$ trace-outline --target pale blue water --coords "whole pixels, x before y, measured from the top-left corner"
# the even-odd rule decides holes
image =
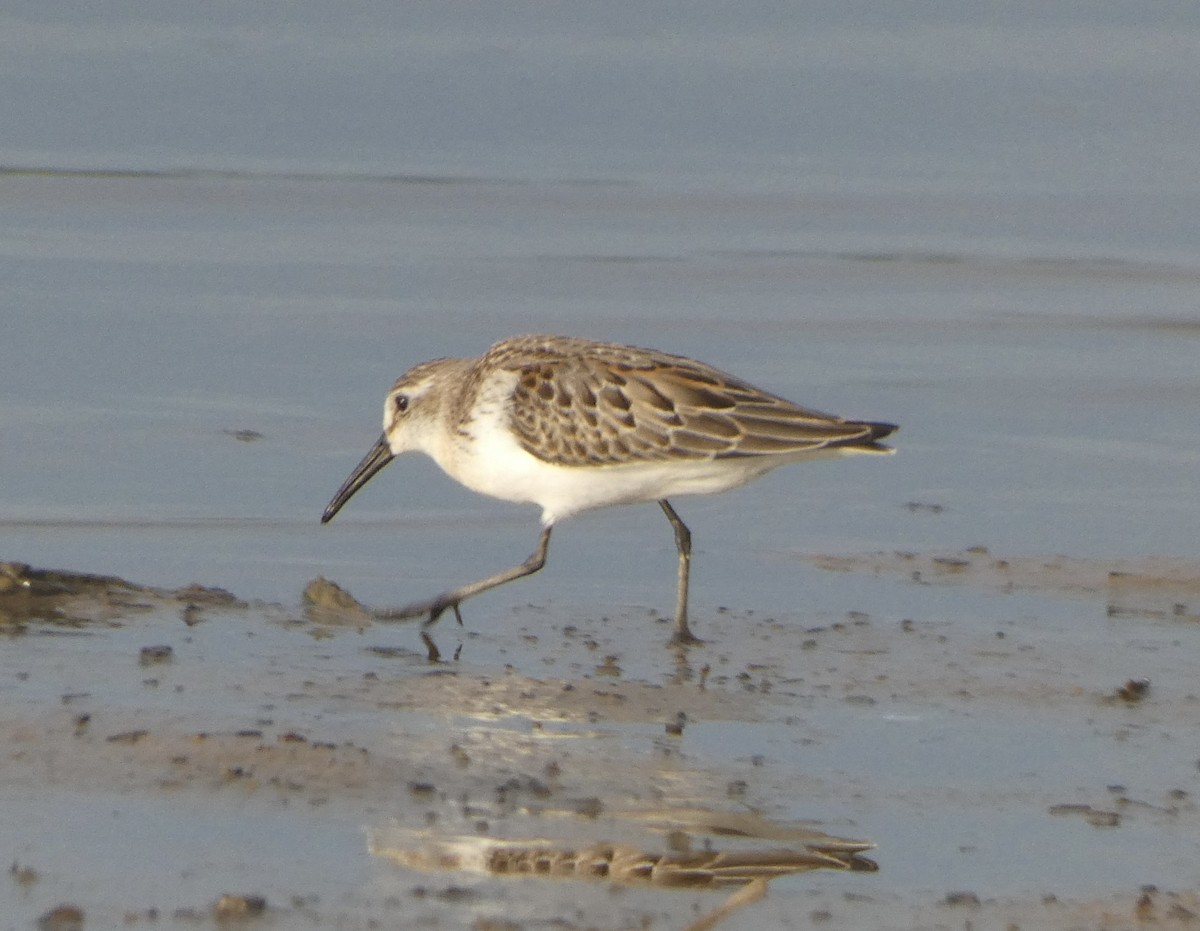
[[[897,457],[789,468],[728,496],[675,502],[696,538],[692,601],[699,631],[720,604],[804,623],[854,609],[888,617],[955,614],[953,603],[923,604],[928,593],[804,569],[795,552],[953,549],[983,543],[999,555],[1200,556],[1200,130],[1195,97],[1200,8],[1188,3],[683,5],[666,10],[628,3],[550,8],[542,4],[215,4],[5,4],[0,20],[0,557],[172,586],[195,581],[294,605],[308,579],[325,573],[371,604],[404,602],[524,558],[536,540],[536,513],[471,496],[419,458],[396,461],[325,528],[316,522],[330,496],[378,433],[383,390],[408,366],[434,356],[477,353],[502,336],[541,329],[637,343],[696,356],[813,407],[900,423]],[[469,606],[468,623],[485,630],[489,615],[531,602],[583,617],[672,606],[674,542],[656,507],[593,514],[559,529],[544,573]]]
[[[795,593],[763,560],[773,550],[957,547],[983,543],[1000,552],[1122,556],[1197,553],[1200,369],[1195,363],[1200,270],[1115,256],[1076,261],[1031,240],[1026,258],[995,255],[971,238],[928,255],[897,234],[884,247],[866,215],[859,249],[819,247],[823,217],[760,195],[665,194],[644,184],[585,185],[264,178],[129,178],[10,175],[0,178],[5,208],[5,331],[9,362],[0,372],[4,398],[0,506],[12,552],[35,562],[123,574],[164,585],[201,580],[256,597],[293,600],[308,577],[336,571],[365,599],[389,601],[459,577],[465,568],[521,559],[535,541],[536,512],[475,498],[419,459],[396,462],[326,528],[314,524],[329,497],[378,433],[383,391],[410,364],[437,355],[477,353],[503,334],[548,330],[624,340],[696,355],[812,406],[901,423],[897,457],[792,468],[728,496],[679,502],[697,537],[697,604],[756,602],[775,610]],[[618,583],[636,601],[664,604],[673,544],[662,516],[648,508],[609,512],[565,526],[555,540],[550,572],[525,587],[559,595],[580,583],[594,598]],[[481,525],[468,559],[454,560],[464,521]],[[941,504],[939,516],[906,509],[909,501]],[[262,440],[238,442],[236,430],[255,430]],[[399,586],[397,566],[414,581]]]

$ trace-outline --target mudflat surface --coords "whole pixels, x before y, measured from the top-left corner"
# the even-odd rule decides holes
[[[0,602],[3,629],[0,782],[12,870],[3,885],[7,927],[22,928],[58,904],[81,907],[90,926],[196,927],[237,918],[275,927],[687,927],[719,911],[745,879],[777,867],[767,895],[727,919],[732,927],[864,926],[882,928],[1194,926],[1200,913],[1191,882],[1200,843],[1200,692],[1194,681],[1196,577],[1180,565],[996,556],[978,549],[950,554],[815,555],[809,560],[836,571],[894,575],[894,583],[1005,603],[1013,618],[986,629],[946,619],[845,613],[814,624],[723,610],[702,622],[707,645],[677,652],[664,646],[668,625],[650,615],[569,618],[533,605],[431,630],[443,659],[433,663],[415,625],[374,624],[349,595],[315,585],[293,606],[247,601],[213,588],[153,589],[111,578],[5,564]],[[1096,620],[1087,638],[1020,616],[1082,605]],[[731,859],[760,873],[713,868]]]

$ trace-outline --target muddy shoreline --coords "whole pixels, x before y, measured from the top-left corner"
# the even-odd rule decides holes
[[[1194,927],[1200,920],[1195,888],[1145,851],[1177,849],[1182,858],[1199,835],[1199,700],[1185,648],[1196,641],[1196,578],[1183,563],[1110,564],[1000,556],[976,549],[959,553],[808,557],[823,569],[894,577],[898,586],[963,585],[990,599],[1025,594],[1082,601],[1102,616],[1102,636],[1082,639],[1017,621],[998,630],[939,618],[881,618],[855,612],[813,626],[730,611],[708,620],[706,647],[656,656],[660,675],[650,678],[620,645],[619,629],[648,619],[615,617],[608,626],[525,608],[488,630],[434,628],[444,660],[430,662],[412,625],[377,624],[352,598],[267,605],[201,586],[165,591],[117,579],[6,563],[0,573],[0,630],[6,635],[0,765],[13,865],[4,898],[27,923],[64,905],[82,909],[87,926],[192,927],[235,920],[282,928],[302,917],[321,926],[368,927],[397,923],[461,927],[702,928],[707,920],[769,927],[960,928]],[[190,826],[234,817],[264,849],[229,872],[183,840]],[[283,826],[311,839],[298,855],[321,871],[323,834],[356,851],[311,885],[290,878]],[[51,811],[65,804],[124,812],[97,834],[59,835]],[[1005,759],[1004,741],[1029,758],[1014,782],[977,772],[944,742]],[[155,879],[154,892],[88,864],[131,842]],[[987,860],[1035,861],[1036,889],[987,879]],[[1112,762],[1094,775],[1043,756],[1026,740],[1037,731],[1063,754]],[[947,887],[938,863],[982,861],[975,882]],[[488,640],[499,641],[512,662],[476,662]],[[974,825],[975,844],[944,845],[964,819]],[[869,747],[874,733],[908,747],[907,754]]]

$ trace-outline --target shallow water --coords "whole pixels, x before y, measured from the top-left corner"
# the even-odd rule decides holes
[[[382,392],[405,367],[430,356],[477,353],[499,336],[522,331],[567,331],[648,344],[698,356],[814,406],[901,423],[898,457],[789,469],[725,498],[680,502],[700,548],[697,597],[725,603],[740,586],[776,609],[789,595],[768,590],[781,576],[734,555],[749,546],[762,564],[776,548],[878,548],[983,542],[1008,550],[1104,555],[1194,554],[1197,380],[1194,304],[1200,273],[1186,268],[1113,261],[1001,260],[963,254],[948,262],[898,254],[886,261],[804,253],[734,254],[675,242],[678,256],[662,257],[636,226],[655,195],[641,190],[500,185],[500,203],[479,195],[480,185],[383,182],[10,176],[0,178],[12,215],[5,269],[13,311],[6,328],[19,356],[0,376],[6,394],[3,511],[15,554],[29,561],[128,574],[169,585],[200,579],[252,597],[289,598],[315,573],[347,567],[382,584],[363,593],[373,603],[395,591],[397,565],[422,588],[471,568],[444,564],[445,549],[467,518],[488,527],[473,565],[509,561],[533,547],[535,513],[470,497],[422,462],[397,462],[327,528],[310,523],[377,433]],[[564,581],[609,563],[635,594],[662,570],[635,551],[623,565],[619,541],[635,536],[666,552],[672,543],[660,516],[630,510],[586,518],[557,535],[551,565]],[[699,204],[694,222],[715,240],[723,213]],[[611,228],[579,254],[598,214]],[[437,217],[442,245],[431,243],[423,221]],[[940,513],[904,508],[909,502],[938,505]]]
[[[536,543],[536,512],[471,496],[420,458],[397,460],[325,528],[316,522],[329,498],[378,433],[383,392],[406,367],[437,355],[475,355],[501,336],[543,330],[625,341],[698,357],[806,405],[900,424],[896,456],[789,467],[728,495],[675,502],[694,534],[692,613],[713,667],[768,664],[776,695],[753,716],[694,716],[680,773],[700,780],[691,797],[729,804],[723,785],[749,772],[771,814],[880,843],[873,895],[906,904],[960,888],[1038,900],[1051,862],[1058,895],[1086,898],[1152,881],[1188,889],[1176,821],[1133,819],[1114,833],[1128,857],[1113,854],[1101,828],[1046,814],[1053,803],[1111,801],[1107,786],[1127,782],[1145,797],[1198,789],[1185,737],[1195,625],[1108,616],[1105,601],[912,583],[886,572],[822,572],[807,556],[902,551],[933,555],[984,544],[999,558],[1200,559],[1200,313],[1200,129],[1193,118],[1195,11],[1138,6],[962,8],[954,18],[890,6],[859,18],[837,6],[785,15],[742,7],[734,20],[702,4],[668,25],[628,6],[572,22],[537,9],[448,6],[395,20],[364,4],[343,7],[337,25],[298,7],[283,26],[264,12],[175,5],[156,13],[30,8],[0,15],[0,43],[11,66],[0,152],[0,398],[0,559],[107,574],[166,589],[197,582],[269,603],[261,617],[186,630],[192,652],[170,672],[177,694],[109,675],[155,635],[182,648],[173,614],[77,636],[18,636],[4,650],[14,720],[70,717],[60,698],[85,675],[95,712],[138,716],[154,695],[156,730],[245,726],[289,689],[357,679],[387,663],[363,645],[407,650],[386,669],[399,682],[428,672],[412,625],[379,626],[322,640],[273,622],[300,618],[303,586],[324,574],[370,605],[400,604],[523,559]],[[435,628],[444,655],[461,645],[472,675],[592,677],[606,654],[618,655],[622,682],[660,684],[679,673],[661,644],[674,595],[674,539],[656,507],[590,514],[558,528],[544,572],[466,605],[466,629]],[[353,847],[321,895],[366,916],[400,879],[367,859],[361,828],[386,818],[349,797],[330,824],[279,824],[271,808],[248,808],[269,864],[299,844],[295,832],[333,830],[326,866]],[[330,702],[298,723],[337,721],[371,747],[451,730],[488,744],[500,724],[420,706],[378,731],[384,701]],[[997,630],[1036,649],[1010,657],[1020,686],[972,711],[954,670],[975,671]],[[65,779],[70,804],[93,808],[64,872],[92,895],[108,876],[90,872],[119,780],[88,793]],[[843,657],[815,668],[804,631],[845,622],[853,611],[870,618],[854,649],[888,651],[855,674]],[[67,858],[47,837],[59,795],[23,793],[11,860]],[[778,881],[757,916],[786,928],[788,903],[862,889],[863,877],[816,874]],[[183,825],[204,819],[213,846],[242,844],[225,806],[189,794]],[[663,725],[651,714],[612,729],[630,759],[654,758]],[[1128,677],[1153,679],[1155,710],[1095,704]],[[172,888],[176,901],[202,907],[231,879],[218,868]],[[124,819],[161,823],[176,809],[125,797]],[[905,618],[931,634],[909,650],[891,637]],[[47,879],[21,906],[31,919],[61,886]],[[969,646],[941,669],[935,632]],[[691,906],[644,906],[669,927]],[[893,700],[878,675],[905,678]],[[264,871],[263,888],[296,890]],[[1050,708],[1025,699],[1043,683]]]

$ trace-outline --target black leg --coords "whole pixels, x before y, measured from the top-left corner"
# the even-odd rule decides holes
[[[398,620],[428,615],[425,625],[427,627],[437,621],[441,614],[448,609],[452,609],[461,625],[460,603],[476,595],[506,583],[535,573],[544,566],[552,528],[548,526],[543,529],[536,549],[525,562],[484,579],[461,586],[427,601],[413,603],[397,609],[388,609],[375,613],[375,618],[381,620]]]
[[[659,499],[659,504],[674,530],[679,558],[677,598],[674,633],[671,642],[677,644],[697,644],[703,642],[690,631],[687,617],[691,546],[691,533],[666,499]]]

